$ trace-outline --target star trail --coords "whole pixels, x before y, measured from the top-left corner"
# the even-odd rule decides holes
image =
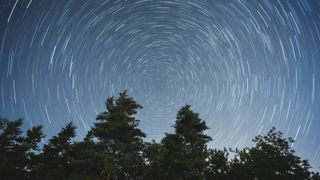
[[[250,146],[253,136],[266,132],[273,126],[297,141],[292,145],[299,155],[310,160],[312,166],[316,168],[320,166],[320,16],[320,0],[298,0],[294,1],[270,0],[249,1],[243,0],[140,0],[52,0],[48,1],[32,0],[1,0],[0,5],[0,116],[13,119],[22,117],[26,122],[25,127],[42,124],[49,137],[53,135],[68,121],[74,121],[78,128],[77,133],[82,138],[93,124],[97,113],[104,111],[104,102],[107,97],[116,95],[125,89],[144,107],[138,114],[141,129],[148,135],[147,139],[161,139],[165,132],[170,132],[178,109],[187,103],[205,120],[210,128],[207,133],[213,137],[211,147],[241,147]]]

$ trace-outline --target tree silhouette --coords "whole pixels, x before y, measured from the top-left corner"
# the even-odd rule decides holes
[[[282,133],[273,128],[265,135],[258,135],[253,140],[254,146],[241,149],[230,150],[208,149],[206,144],[212,139],[204,133],[208,128],[205,122],[199,118],[199,114],[192,111],[189,105],[182,107],[177,114],[173,133],[166,133],[164,138],[159,143],[154,140],[150,142],[144,142],[143,138],[147,136],[138,128],[139,122],[135,117],[138,110],[143,107],[139,104],[124,91],[117,98],[111,97],[106,100],[106,111],[97,115],[95,123],[82,141],[73,142],[76,128],[73,123],[69,123],[40,148],[39,143],[44,136],[41,126],[33,127],[24,134],[21,128],[23,121],[20,119],[12,121],[0,118],[0,178],[5,180],[26,179],[56,180],[60,179],[75,180],[98,180],[102,179],[113,180],[161,180],[165,179],[172,180],[200,180],[204,179],[231,180],[320,180],[319,172],[312,172],[308,161],[297,156],[292,148],[293,139],[283,137]]]
[[[316,172],[312,172],[312,178],[310,179],[315,180],[320,180],[320,176],[319,172],[314,173]]]
[[[42,127],[40,126],[33,127],[31,130],[27,130],[26,137],[22,136],[22,131],[20,126],[23,124],[23,121],[20,119],[12,121],[5,119],[0,118],[0,133],[1,131],[0,138],[0,175],[1,179],[24,179],[29,177],[29,173],[28,169],[31,163],[34,156],[34,151],[39,151],[38,144],[43,137]]]
[[[209,152],[208,165],[206,171],[206,179],[214,179],[225,180],[229,178],[230,169],[230,165],[228,161],[229,153],[225,147],[223,150],[214,149],[210,149]]]
[[[75,179],[73,180],[81,179],[85,180],[86,179],[90,180],[93,179],[102,179],[102,177],[108,177],[103,179],[109,179],[114,175],[112,171],[112,166],[113,158],[110,154],[106,154],[103,150],[104,146],[93,141],[91,137],[87,137],[82,141],[74,143],[72,147],[73,153],[73,160],[71,161],[72,171],[71,175],[69,179]]]
[[[206,160],[208,156],[207,144],[212,138],[204,134],[204,131],[208,129],[205,122],[199,118],[199,114],[195,113],[191,110],[189,105],[186,105],[179,110],[177,114],[177,118],[173,127],[175,128],[175,134],[166,134],[162,141],[162,148],[161,153],[162,157],[161,162],[161,168],[165,171],[164,175],[171,178],[178,179],[203,179],[204,175],[204,171],[207,165],[207,161]]]
[[[163,178],[163,175],[165,172],[161,170],[161,162],[163,161],[161,153],[162,147],[162,145],[154,140],[151,141],[153,142],[146,142],[144,148],[143,153],[145,161],[146,166],[144,179],[153,180],[155,180]]]
[[[128,96],[126,90],[120,94],[119,99],[114,99],[114,97],[108,98],[105,104],[107,111],[101,113],[96,117],[97,121],[91,131],[92,137],[97,139],[97,145],[101,147],[101,151],[107,155],[108,165],[105,174],[107,178],[127,179],[132,178],[137,179],[141,179],[144,173],[143,171],[144,161],[142,156],[143,144],[144,146],[143,139],[145,135],[138,127],[139,122],[135,117],[137,110],[143,108],[134,99]]]
[[[310,166],[307,160],[301,160],[301,158],[295,155],[291,145],[294,141],[290,138],[287,139],[282,137],[282,133],[277,131],[273,127],[267,134],[263,136],[259,135],[252,140],[256,143],[254,147],[250,148],[246,148],[242,150],[237,150],[237,158],[233,160],[233,165],[232,169],[234,178],[238,177],[243,176],[242,178],[251,179],[272,180],[304,180],[310,179],[310,174],[309,170]]]
[[[70,166],[72,158],[72,150],[71,139],[75,137],[75,132],[76,126],[71,122],[64,127],[60,131],[57,136],[53,136],[49,141],[49,143],[43,146],[43,152],[36,157],[36,163],[33,167],[33,179],[63,179],[67,177],[70,173],[71,168]]]

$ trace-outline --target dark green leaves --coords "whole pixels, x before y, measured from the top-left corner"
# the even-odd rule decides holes
[[[310,171],[310,166],[307,160],[303,160],[297,156],[291,146],[294,141],[290,138],[285,138],[282,133],[273,128],[265,135],[258,135],[253,140],[254,146],[242,149],[228,150],[211,149],[206,146],[211,139],[205,132],[208,128],[205,122],[200,118],[198,113],[193,112],[189,105],[182,107],[177,114],[173,133],[166,133],[164,138],[159,143],[155,141],[149,142],[144,141],[145,135],[139,128],[139,121],[135,116],[142,107],[124,91],[118,98],[111,97],[106,100],[106,111],[97,115],[95,123],[82,141],[74,142],[76,127],[72,122],[65,125],[56,136],[51,137],[42,147],[38,144],[44,136],[41,126],[35,126],[23,133],[21,128],[23,121],[20,119],[12,121],[0,118],[0,178],[5,180],[10,179],[43,179],[47,180],[64,179],[104,179],[111,180],[116,179],[120,180],[133,179],[160,180],[164,179],[179,180],[215,179],[220,180],[320,180],[320,175]]]

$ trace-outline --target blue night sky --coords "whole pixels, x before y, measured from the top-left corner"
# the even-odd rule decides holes
[[[209,147],[243,147],[252,145],[251,140],[255,135],[265,133],[273,126],[297,141],[292,146],[302,158],[309,159],[314,168],[320,167],[320,15],[320,1],[316,0],[163,0],[24,0],[0,0],[0,117],[5,117],[10,119],[23,118],[25,122],[24,129],[39,124],[43,125],[48,138],[55,134],[68,121],[74,121],[78,128],[77,132],[79,137],[83,137],[92,125],[98,113],[104,111],[104,102],[107,97],[116,95],[126,89],[144,108],[138,114],[141,129],[147,134],[147,140],[155,139],[159,141],[165,133],[173,130],[172,126],[177,110],[187,103],[205,120],[210,128],[207,133],[214,138]]]

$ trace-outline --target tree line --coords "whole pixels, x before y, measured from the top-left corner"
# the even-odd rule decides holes
[[[138,110],[142,108],[137,102],[124,91],[117,98],[111,97],[105,101],[106,111],[97,115],[95,123],[82,141],[74,141],[76,126],[71,122],[65,125],[58,134],[54,136],[40,147],[41,138],[45,137],[41,126],[35,126],[23,133],[21,126],[24,122],[20,119],[14,120],[0,119],[0,179],[9,180],[23,179],[44,180],[66,179],[71,180],[81,179],[86,180],[98,180],[102,179],[111,180],[192,180],[305,180],[320,180],[319,172],[312,172],[309,162],[300,158],[291,147],[293,139],[283,137],[282,133],[273,128],[266,134],[256,136],[253,140],[254,146],[241,149],[214,149],[207,147],[208,142],[213,139],[203,132],[208,129],[205,121],[199,118],[199,114],[192,111],[189,105],[182,107],[177,113],[173,133],[166,133],[163,139],[159,142],[154,141],[148,142],[143,141],[146,136],[139,128],[139,121],[135,116]]]

